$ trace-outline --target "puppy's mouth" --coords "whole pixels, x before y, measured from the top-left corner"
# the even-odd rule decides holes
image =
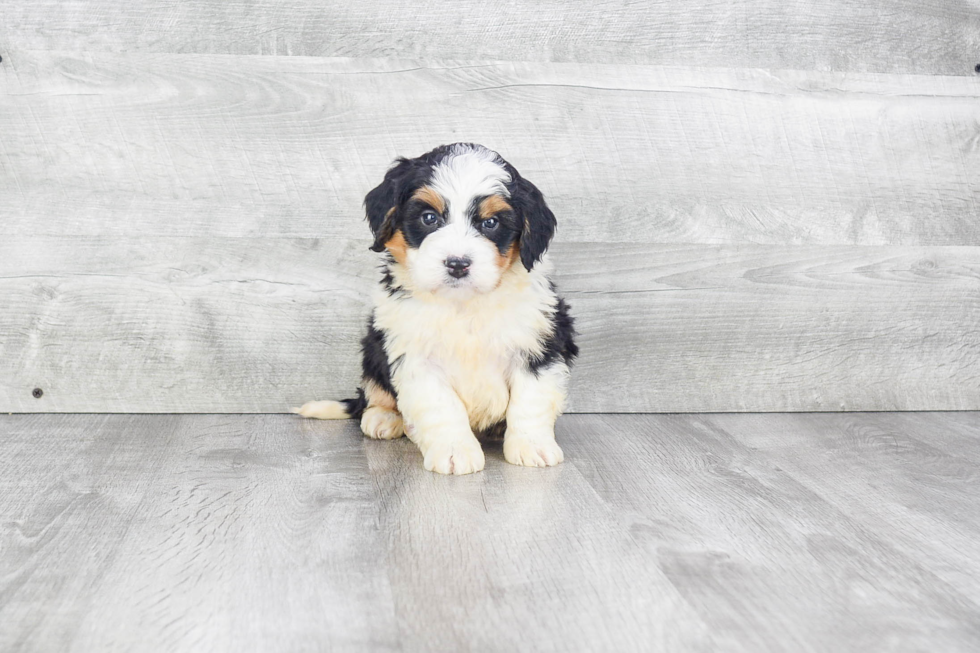
[[[443,288],[452,289],[473,289],[474,287],[470,280],[466,277],[460,278],[455,278],[448,275],[444,280],[442,286]]]
[[[477,285],[468,275],[461,278],[457,278],[447,275],[436,291],[450,297],[467,297],[481,293],[481,289]]]

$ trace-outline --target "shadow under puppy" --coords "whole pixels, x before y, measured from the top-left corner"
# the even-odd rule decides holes
[[[414,159],[398,158],[378,186],[364,198],[367,218],[375,238],[373,251],[386,252],[363,349],[363,379],[356,398],[342,401],[313,401],[293,410],[304,417],[339,419],[360,417],[365,436],[389,440],[405,434],[421,449],[425,469],[445,474],[465,474],[483,470],[486,458],[473,432],[504,431],[504,459],[520,466],[553,466],[563,461],[563,452],[554,439],[554,424],[565,402],[570,364],[578,352],[567,305],[557,296],[543,256],[557,224],[540,191],[498,154],[478,144],[460,143],[438,147]]]

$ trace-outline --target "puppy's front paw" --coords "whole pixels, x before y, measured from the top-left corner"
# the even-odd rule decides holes
[[[366,409],[362,415],[361,424],[362,432],[367,436],[374,439],[397,439],[404,434],[403,420],[400,413],[381,407],[373,406]]]
[[[471,437],[471,442],[466,440],[432,444],[425,452],[423,464],[426,470],[444,474],[460,475],[473,473],[483,470],[485,465],[485,456],[477,440]]]
[[[511,464],[535,467],[542,467],[553,466],[563,462],[564,457],[562,451],[553,438],[531,438],[520,436],[505,437],[503,449],[505,460]]]

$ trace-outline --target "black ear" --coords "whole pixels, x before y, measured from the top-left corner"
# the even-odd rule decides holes
[[[511,194],[511,201],[523,226],[520,237],[520,256],[523,264],[529,272],[547,248],[556,228],[556,218],[545,202],[543,195],[535,185],[515,173],[516,179]]]
[[[398,206],[407,199],[413,189],[413,183],[418,171],[414,160],[398,158],[386,174],[383,181],[366,195],[364,202],[365,214],[376,240],[370,249],[377,252],[385,251],[384,244],[393,236]]]

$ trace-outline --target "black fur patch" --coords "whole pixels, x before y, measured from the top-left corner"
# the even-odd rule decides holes
[[[362,375],[364,379],[373,381],[382,389],[388,392],[397,400],[397,394],[391,383],[390,368],[385,343],[385,335],[383,331],[375,328],[373,324],[373,315],[372,315],[367,332],[361,342],[362,348]]]
[[[363,389],[358,387],[356,392],[357,396],[355,398],[342,400],[341,403],[343,404],[348,415],[352,418],[360,419],[362,416],[364,411],[367,407],[367,401]]]
[[[574,320],[569,313],[569,307],[563,299],[559,298],[555,313],[551,316],[552,332],[544,342],[542,354],[528,357],[527,365],[531,372],[537,375],[540,370],[560,359],[570,366],[579,353],[578,347],[573,340],[576,334],[574,327]]]
[[[391,266],[395,263],[394,259],[389,255],[380,268],[382,274],[381,281],[382,286],[390,297],[396,297],[400,298],[409,296],[409,293],[402,286],[397,285],[391,270]]]
[[[362,349],[362,380],[372,380],[380,388],[390,393],[392,397],[397,399],[397,395],[391,383],[390,376],[390,369],[385,348],[385,336],[383,331],[376,329],[373,325],[373,314],[368,324],[368,331],[361,341]],[[368,405],[363,388],[357,387],[356,398],[346,399],[341,401],[350,417],[360,419]]]

